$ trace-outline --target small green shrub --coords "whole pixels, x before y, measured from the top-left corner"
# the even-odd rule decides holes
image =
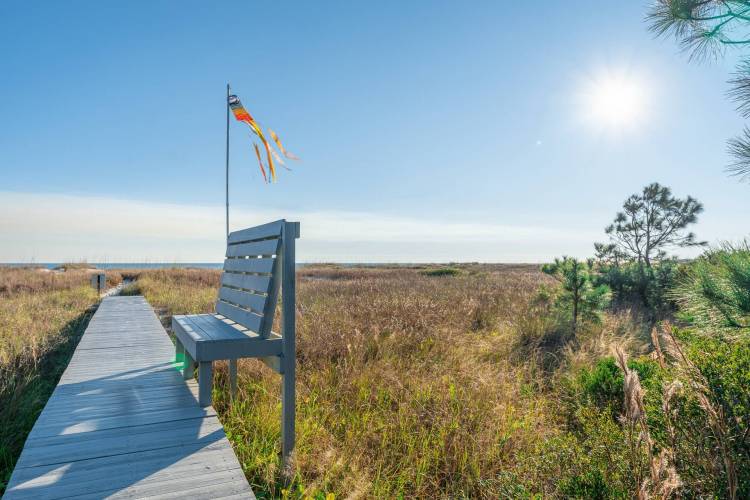
[[[120,292],[120,295],[126,296],[141,295],[142,293],[141,289],[138,282],[133,282],[123,287]]]
[[[637,262],[604,262],[600,261],[595,283],[599,285],[607,285],[612,291],[613,297],[616,304],[627,306],[634,304],[638,304],[644,307],[654,317],[661,317],[675,310],[675,302],[671,292],[679,272],[680,267],[675,259],[665,259],[654,263],[649,267]]]
[[[598,361],[591,369],[583,368],[576,378],[576,384],[580,390],[582,397],[586,403],[592,404],[600,408],[611,408],[614,415],[618,415],[622,412],[623,390],[623,377],[622,372],[618,367],[613,357],[608,357]]]
[[[454,276],[461,274],[461,270],[457,268],[453,267],[442,267],[440,268],[436,268],[426,269],[419,272],[423,275],[433,277]]]
[[[576,402],[581,406],[592,406],[603,410],[609,408],[614,419],[623,413],[623,386],[624,380],[622,372],[613,357],[605,357],[596,362],[591,368],[584,368],[573,378],[573,391],[580,396]],[[646,357],[640,357],[628,361],[628,367],[637,373],[642,385],[650,394],[654,395],[660,404],[661,385],[663,381],[663,377],[657,362]]]
[[[735,341],[728,342],[722,339],[695,335],[686,342],[687,354],[698,370],[706,387],[710,402],[719,415],[723,437],[713,430],[705,432],[703,440],[696,440],[694,453],[699,453],[702,446],[708,445],[708,450],[713,450],[714,456],[706,465],[720,464],[722,459],[718,451],[723,442],[729,448],[728,452],[737,470],[738,498],[750,498],[750,445],[748,428],[750,428],[750,360],[750,338],[746,337]],[[685,429],[705,427],[709,417],[703,407],[694,398],[689,398],[684,401],[679,417],[678,425]],[[699,478],[703,474],[710,474],[710,470],[702,470],[693,467],[693,463],[702,463],[698,460],[686,460],[685,466],[693,468],[690,475]],[[722,473],[716,478],[720,488],[725,486],[726,477]]]
[[[77,263],[64,263],[53,268],[55,270],[65,271],[72,270],[91,269],[95,269],[95,265],[84,262]]]
[[[635,475],[629,455],[630,451],[624,446],[625,438],[621,427],[608,411],[602,411],[591,406],[577,409],[572,416],[575,422],[575,428],[570,431],[547,438],[534,449],[531,454],[520,457],[523,465],[522,482],[526,488],[546,498],[631,498],[637,489],[634,479]]]

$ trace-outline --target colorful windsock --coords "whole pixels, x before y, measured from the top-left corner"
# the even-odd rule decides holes
[[[283,162],[273,149],[263,134],[262,129],[242,104],[239,98],[235,95],[228,96],[228,104],[236,119],[247,124],[255,135],[259,138],[263,145],[266,152],[266,157],[268,168],[272,181],[276,182],[276,172],[274,162],[274,156],[282,166]],[[291,159],[298,160],[298,158],[284,149],[278,137],[273,131],[269,130],[271,136],[284,156]],[[268,180],[258,146],[254,144],[255,151],[259,162],[264,181],[268,182]]]

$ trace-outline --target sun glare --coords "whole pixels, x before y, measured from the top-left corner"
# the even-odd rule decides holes
[[[586,118],[595,126],[618,130],[622,130],[639,126],[643,123],[647,96],[642,82],[630,75],[605,74],[591,80],[588,84],[584,94],[584,106]]]

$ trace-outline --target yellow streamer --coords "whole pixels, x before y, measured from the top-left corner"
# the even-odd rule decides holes
[[[299,160],[299,158],[295,155],[284,148],[277,134],[272,130],[268,129],[269,133],[283,155],[287,158],[294,160]]]

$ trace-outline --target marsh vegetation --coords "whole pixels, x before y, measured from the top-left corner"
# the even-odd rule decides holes
[[[534,265],[457,265],[460,272],[448,274],[424,272],[442,266],[358,268],[330,266],[307,266],[298,273],[298,441],[292,474],[279,468],[278,452],[280,404],[278,378],[258,361],[240,361],[240,394],[231,405],[227,395],[226,366],[220,363],[214,397],[227,433],[257,494],[266,496],[419,497],[526,497],[538,494],[554,497],[633,497],[640,491],[652,496],[675,494],[733,496],[748,492],[747,431],[750,346],[746,336],[727,342],[706,334],[692,319],[677,311],[677,323],[654,323],[642,306],[612,305],[580,320],[574,342],[570,342],[570,318],[558,297],[566,291]],[[165,314],[211,311],[218,284],[219,271],[162,270],[142,272],[133,289]],[[722,266],[715,255],[684,266],[685,276],[706,275],[705,266]],[[699,286],[693,278],[685,278],[682,286]],[[710,298],[703,297],[701,307],[710,309]]]

